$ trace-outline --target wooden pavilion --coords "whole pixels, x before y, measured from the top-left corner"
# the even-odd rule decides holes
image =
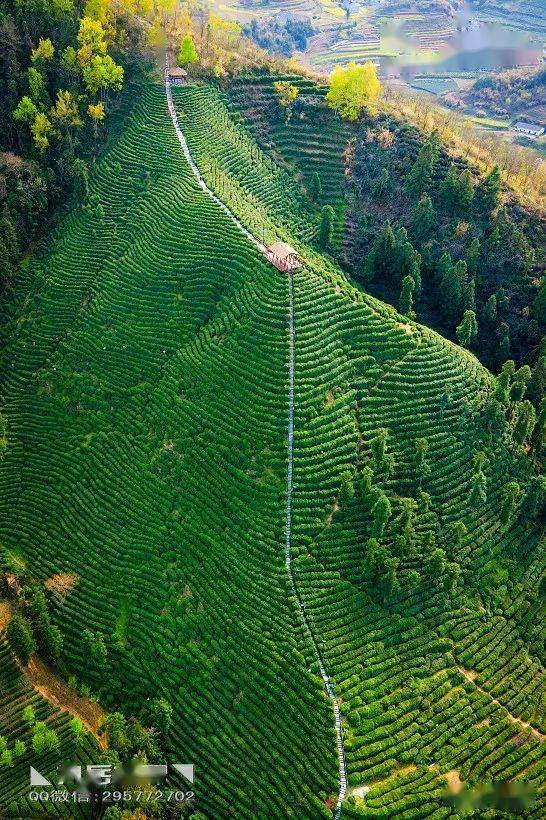
[[[187,70],[177,66],[171,66],[168,73],[171,85],[182,85],[186,83],[188,78]]]
[[[266,251],[266,255],[270,262],[279,270],[286,272],[297,269],[302,267],[302,261],[296,250],[286,243],[278,240],[268,247]]]

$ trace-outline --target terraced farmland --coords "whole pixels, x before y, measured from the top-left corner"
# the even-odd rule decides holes
[[[247,227],[267,243],[280,234],[308,242],[316,236],[319,220],[320,204],[331,204],[337,213],[334,236],[335,242],[341,236],[345,208],[342,196],[344,155],[351,130],[332,116],[318,134],[318,125],[304,109],[303,118],[295,117],[288,123],[271,128],[264,115],[264,109],[276,105],[273,84],[277,77],[267,77],[262,81],[236,83],[228,96],[211,87],[173,88],[173,97],[190,147],[206,180],[237,213]],[[261,152],[240,119],[250,98],[253,110],[252,131],[261,133],[270,150],[268,154]],[[305,80],[291,76],[285,77],[298,86],[303,99],[314,99],[324,91]],[[320,175],[322,194],[319,203],[313,204],[305,193],[314,171]]]
[[[11,820],[23,817],[37,816],[55,816],[59,813],[46,805],[41,807],[29,799],[29,765],[36,765],[47,771],[55,771],[57,766],[66,761],[83,765],[96,759],[99,751],[98,745],[90,734],[86,734],[81,743],[77,743],[69,725],[72,717],[68,712],[52,707],[36,690],[27,678],[22,675],[16,664],[4,638],[0,635],[0,734],[12,756],[12,765],[1,765],[1,788],[2,816]],[[32,748],[33,729],[25,719],[24,710],[30,708],[34,711],[35,720],[45,722],[46,726],[56,732],[59,741],[58,748],[37,755]],[[85,804],[75,805],[74,816],[82,818],[91,816],[90,807]],[[24,744],[19,755],[14,751],[16,742]]]
[[[211,816],[282,814],[288,801],[303,816],[328,815],[323,803],[336,788],[336,764],[330,706],[318,676],[309,673],[302,657],[299,626],[286,593],[283,550],[287,399],[287,284],[238,233],[226,215],[202,193],[182,157],[166,107],[164,89],[157,85],[145,94],[121,138],[95,170],[90,208],[71,215],[35,273],[32,295],[22,304],[5,357],[5,411],[9,420],[11,444],[0,469],[3,490],[2,541],[32,561],[40,581],[60,572],[78,573],[81,580],[54,616],[63,630],[69,668],[98,691],[107,707],[120,705],[130,716],[149,698],[164,693],[177,712],[169,742],[176,755],[195,763],[198,805]],[[85,628],[104,635],[109,654],[103,669],[90,662],[82,634]]]
[[[449,810],[439,808],[447,774],[455,772],[468,783],[522,776],[543,783],[544,682],[541,661],[526,644],[529,620],[540,630],[536,609],[526,595],[543,567],[537,532],[524,531],[517,523],[504,532],[497,519],[500,488],[516,466],[501,448],[487,452],[491,463],[489,502],[478,515],[467,506],[473,431],[461,411],[465,401],[478,390],[484,374],[474,360],[424,330],[405,331],[392,315],[375,313],[372,306],[336,297],[327,286],[300,274],[296,279],[299,364],[295,451],[295,543],[301,544],[296,578],[318,634],[346,716],[346,750],[350,785],[356,790],[375,783],[364,799],[349,800],[346,816],[449,816]],[[401,588],[387,604],[365,582],[363,567],[372,521],[358,476],[362,464],[369,464],[369,444],[377,429],[388,424],[396,466],[393,477],[380,477],[378,484],[401,511],[403,498],[415,490],[411,452],[417,437],[427,435],[431,477],[423,486],[433,502],[418,511],[416,528],[439,544],[465,569],[461,593],[448,597],[425,573],[415,587],[409,585],[409,572],[426,568],[427,555],[418,547],[401,558]],[[494,555],[508,560],[516,579],[492,613],[484,608],[477,590],[486,584],[484,568]],[[441,538],[452,522],[463,520],[468,532],[457,547]],[[437,405],[446,381],[453,386],[453,404],[444,415]],[[346,473],[356,476],[356,495],[343,503],[341,490]],[[396,538],[397,513],[393,511],[391,538]],[[541,816],[540,803],[529,816]],[[475,590],[468,587],[475,573]]]
[[[229,116],[224,97],[212,87],[173,88],[173,97],[180,125],[184,132],[191,152],[205,181],[239,216],[254,235],[265,239],[266,243],[274,240],[279,226],[303,239],[311,240],[315,232],[316,210],[304,196],[301,188],[290,174],[280,169],[276,163],[261,152],[249,137],[241,124],[236,124]]]
[[[10,343],[4,355],[4,404],[11,441],[0,469],[0,540],[32,562],[41,581],[61,572],[78,574],[81,580],[53,615],[65,634],[68,664],[101,695],[104,705],[134,711],[160,690],[176,709],[168,751],[196,763],[196,808],[208,817],[331,817],[338,789],[333,712],[319,673],[313,645],[301,625],[284,564],[289,393],[289,285],[199,187],[180,151],[160,85],[147,89],[120,139],[96,168],[89,204],[64,222],[45,257],[30,264],[19,302],[13,302]],[[341,705],[350,790],[342,816],[448,817],[456,814],[444,797],[446,782],[518,778],[544,783],[543,630],[535,595],[544,565],[537,526],[498,520],[499,501],[508,480],[525,482],[533,471],[524,452],[488,436],[477,408],[492,379],[474,357],[359,291],[311,246],[317,214],[287,169],[262,152],[243,122],[230,120],[224,97],[214,88],[187,86],[173,94],[190,149],[207,183],[259,239],[281,236],[298,246],[306,265],[294,274],[295,374],[292,521],[292,570],[310,628]],[[386,597],[370,584],[364,571],[374,522],[372,499],[387,496],[393,512],[380,538],[397,556],[398,585]],[[104,634],[109,653],[104,669],[90,664],[79,636],[86,627]],[[482,450],[488,496],[480,505],[469,507],[475,454]],[[460,582],[448,589],[432,571],[437,547],[461,570]],[[427,473],[416,477],[416,440],[427,440]],[[374,438],[385,428],[389,458],[375,465]],[[539,818],[545,809],[540,797],[525,816]]]
[[[327,89],[298,75],[285,75],[242,78],[233,82],[228,91],[230,107],[243,116],[254,137],[263,148],[291,172],[301,179],[304,185],[308,185],[313,173],[318,172],[322,187],[322,202],[339,210],[341,204],[344,174],[344,153],[351,134],[351,127],[329,112],[321,111],[319,119],[313,108],[313,102],[323,97]],[[293,116],[287,124],[282,119],[272,122],[268,113],[276,106],[274,84],[279,79],[288,81],[299,88],[299,99],[302,104],[302,116]]]

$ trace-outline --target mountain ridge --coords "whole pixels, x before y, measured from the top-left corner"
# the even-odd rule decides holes
[[[205,198],[182,160],[160,85],[142,98],[122,138],[98,164],[86,210],[68,219],[70,246],[88,251],[69,271],[62,256],[45,257],[12,345],[11,401],[5,406],[12,440],[0,468],[3,492],[2,541],[24,551],[42,581],[57,571],[78,571],[82,580],[53,619],[64,629],[68,665],[112,707],[138,713],[159,685],[174,706],[177,719],[166,740],[169,751],[195,756],[197,809],[208,816],[290,815],[285,796],[277,793],[279,778],[301,816],[330,816],[337,774],[331,709],[287,585],[283,549],[288,405],[288,284]],[[540,624],[530,601],[541,571],[537,526],[525,530],[513,514],[504,530],[496,517],[507,475],[522,481],[529,464],[524,453],[490,440],[474,401],[494,380],[472,355],[355,288],[334,264],[300,240],[307,267],[295,272],[294,571],[299,594],[341,701],[350,786],[372,785],[365,798],[350,797],[342,811],[351,816],[404,812],[407,817],[446,816],[442,793],[446,773],[456,769],[472,784],[499,771],[530,772],[536,782],[543,770],[535,737],[511,743],[518,733],[478,685],[529,721],[540,724],[540,671],[527,647]],[[385,595],[383,574],[370,583],[370,532],[378,527],[372,504],[384,495],[393,509],[380,538],[400,586]],[[481,601],[483,569],[508,556],[515,584],[500,597]],[[466,507],[474,479],[472,457],[483,443],[488,497],[474,511]],[[293,208],[280,178],[278,187],[267,185],[264,230],[277,229],[276,208]],[[107,654],[102,663],[88,662],[80,634],[87,621],[106,638]],[[427,434],[429,475],[416,479],[415,441]],[[445,570],[459,561],[463,587],[445,591]],[[123,253],[102,243],[116,225],[124,239]],[[231,152],[209,142],[209,149],[221,171]],[[265,165],[277,175],[254,147],[245,174]],[[466,533],[457,539],[449,528],[470,514]],[[497,649],[493,660],[479,648],[485,634]],[[57,304],[49,325],[39,318],[52,298]],[[176,89],[177,103],[206,89]],[[451,734],[455,714],[466,748]],[[224,188],[231,207],[242,187]],[[6,503],[16,488],[24,490],[14,508]],[[479,672],[474,685],[456,667]],[[409,577],[417,566],[423,575],[412,588]],[[452,386],[446,408],[439,401],[449,382]],[[384,452],[375,440],[388,427]],[[248,196],[238,206],[250,221]],[[436,624],[438,637],[428,638],[427,623]],[[499,760],[488,761],[493,743]]]

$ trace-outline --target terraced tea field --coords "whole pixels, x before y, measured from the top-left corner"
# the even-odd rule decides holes
[[[258,77],[234,82],[226,95],[211,87],[173,88],[173,94],[181,124],[204,176],[225,201],[235,209],[246,226],[267,243],[278,235],[295,237],[304,242],[316,237],[322,204],[329,204],[335,209],[334,242],[340,241],[344,225],[344,211],[343,186],[345,163],[344,155],[351,132],[350,128],[329,112],[326,121],[316,122],[311,103],[324,95],[325,89],[297,75],[284,75],[280,77],[299,87],[303,106],[302,116],[295,116],[287,123],[271,124],[266,112],[277,105],[274,88],[275,76]],[[314,172],[319,174],[322,191],[319,202],[312,203],[307,193]],[[257,153],[255,136],[268,153]],[[216,138],[209,140],[206,133],[213,133]],[[246,116],[251,110],[252,118]]]
[[[351,133],[351,127],[331,114],[325,119],[317,120],[312,108],[313,100],[321,99],[328,89],[298,75],[268,76],[237,79],[233,82],[228,91],[228,107],[241,115],[257,141],[292,173],[301,178],[303,185],[308,185],[314,171],[320,175],[324,202],[336,208],[341,200],[344,170],[344,152]],[[299,88],[299,100],[303,102],[303,116],[295,116],[287,123],[280,120],[272,124],[267,112],[276,106],[274,84],[279,79],[288,81]]]
[[[297,235],[304,241],[312,239],[315,233],[316,210],[304,196],[301,188],[290,174],[280,169],[276,163],[260,152],[249,138],[241,124],[236,124],[229,116],[225,101],[215,89],[209,87],[179,88],[174,87],[173,98],[179,121],[191,152],[205,181],[232,210],[237,213],[252,234],[263,239],[266,245],[274,240],[279,228]]]
[[[59,741],[58,748],[50,750],[42,756],[41,764],[48,770],[53,770],[60,764],[69,760],[75,764],[84,764],[96,760],[99,754],[99,747],[91,734],[87,733],[80,743],[76,743],[70,728],[71,714],[64,710],[53,707],[37,691],[27,677],[23,676],[14,661],[6,641],[0,635],[0,733],[12,755],[13,761],[11,766],[1,765],[1,786],[2,816],[13,820],[24,817],[57,815],[55,811],[48,812],[47,807],[41,808],[28,799],[29,789],[29,766],[36,762],[36,755],[32,747],[33,729],[24,718],[24,710],[32,708],[36,721],[45,721],[47,728],[55,730]],[[91,816],[89,806],[82,804],[76,807],[74,816],[84,818]],[[17,742],[24,744],[19,755],[15,751]]]
[[[543,674],[541,663],[526,643],[529,617],[537,630],[536,609],[524,592],[542,568],[537,535],[515,525],[504,533],[497,519],[500,487],[515,466],[502,450],[490,450],[489,502],[478,514],[468,506],[472,435],[464,416],[463,403],[478,390],[484,375],[474,360],[420,328],[408,333],[385,311],[376,314],[371,306],[335,297],[327,286],[299,273],[296,281],[300,371],[295,380],[303,386],[297,399],[295,482],[297,487],[294,516],[301,545],[296,574],[305,605],[323,642],[325,661],[340,694],[347,721],[345,742],[350,784],[355,791],[374,783],[364,802],[358,796],[347,807],[346,816],[449,816],[447,811],[437,814],[446,776],[455,770],[463,781],[501,780],[523,775],[540,783],[544,781]],[[356,473],[369,452],[369,442],[379,428],[387,423],[397,466],[393,477],[380,477],[378,482],[402,515],[404,497],[416,486],[411,455],[418,437],[427,436],[431,476],[422,487],[433,498],[429,510],[417,501],[416,527],[466,569],[460,593],[449,597],[424,573],[414,588],[409,582],[409,572],[426,568],[427,556],[418,546],[400,559],[401,587],[387,605],[364,582],[365,545],[373,526],[369,507],[357,488],[355,497],[342,503],[343,475]],[[485,587],[485,568],[493,555],[507,560],[518,581],[491,613],[484,608],[478,592],[468,588],[473,573]],[[457,548],[446,536],[453,521],[464,521],[468,531]],[[443,415],[437,403],[446,382],[453,386],[453,405]],[[396,539],[398,514],[393,511],[391,538]],[[539,806],[528,816],[540,817]]]
[[[258,239],[284,238],[298,248],[305,263],[291,281],[274,269],[199,185],[180,149],[167,109],[163,87],[147,88],[122,134],[94,170],[90,203],[64,221],[43,258],[32,261],[11,310],[11,335],[3,359],[3,393],[10,443],[0,467],[0,541],[25,559],[42,582],[59,573],[78,574],[79,581],[52,614],[63,631],[69,669],[99,693],[104,707],[136,713],[148,698],[163,694],[175,708],[168,752],[196,763],[196,808],[207,817],[333,817],[339,790],[334,714],[315,652],[333,685],[341,716],[350,791],[341,816],[440,818],[457,815],[443,794],[448,783],[525,778],[539,790],[544,781],[544,627],[536,592],[544,566],[538,528],[514,518],[501,525],[498,509],[507,480],[525,482],[533,472],[526,454],[488,436],[475,404],[492,379],[473,356],[356,289],[312,244],[318,215],[287,163],[263,152],[241,116],[233,118],[225,97],[216,89],[191,85],[172,92],[181,126],[204,181]],[[373,504],[379,495],[388,498],[392,514],[378,538],[397,555],[397,584],[384,596],[365,576],[370,537],[378,529]],[[80,636],[86,627],[104,635],[109,654],[103,667],[90,663]],[[483,451],[487,493],[483,503],[469,506],[475,451]],[[460,583],[449,589],[435,569],[436,547],[460,567]],[[425,475],[416,476],[416,441],[427,439]],[[376,462],[374,440],[386,428],[388,458]],[[287,485],[290,489],[288,535],[294,590],[286,566]],[[538,819],[545,811],[542,791],[525,816]],[[341,178],[332,164],[332,192]]]
[[[319,816],[338,783],[330,705],[318,676],[309,673],[301,653],[300,629],[287,595],[282,544],[285,504],[287,394],[287,284],[239,234],[228,218],[199,188],[183,158],[167,110],[163,87],[148,89],[121,138],[95,170],[91,208],[73,214],[62,227],[49,252],[29,273],[30,298],[21,302],[5,358],[5,409],[12,441],[1,467],[3,494],[2,542],[30,560],[39,581],[61,572],[76,573],[81,580],[53,615],[65,634],[66,656],[72,671],[99,693],[107,708],[119,704],[130,716],[149,698],[164,694],[176,710],[170,746],[196,767],[196,791],[201,809],[211,816],[282,814],[288,800],[304,816]],[[109,654],[103,669],[90,662],[82,634],[85,628],[104,635]]]

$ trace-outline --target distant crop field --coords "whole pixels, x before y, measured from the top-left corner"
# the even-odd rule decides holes
[[[440,95],[450,91],[455,91],[458,89],[458,85],[454,79],[442,78],[432,78],[421,77],[414,79],[411,85],[412,88],[418,91],[424,91],[436,95]]]

